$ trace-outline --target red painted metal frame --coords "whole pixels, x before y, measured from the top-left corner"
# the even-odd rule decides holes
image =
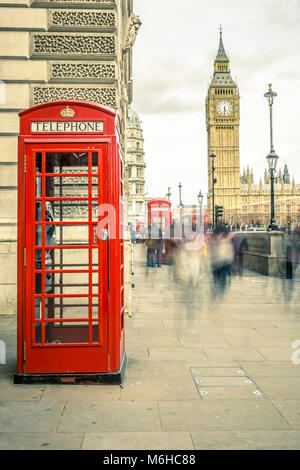
[[[94,103],[68,100],[40,105],[21,112],[19,144],[18,189],[18,365],[17,374],[82,373],[118,373],[125,351],[124,328],[124,245],[120,211],[122,207],[120,200],[122,195],[123,179],[122,169],[123,163],[119,148],[120,121],[116,111]],[[104,201],[116,209],[116,237],[106,242],[99,239],[99,252],[102,251],[101,263],[98,268],[104,275],[97,280],[102,288],[101,296],[103,321],[99,344],[91,343],[91,325],[89,329],[89,343],[34,344],[33,324],[38,322],[35,318],[34,300],[33,287],[33,273],[45,271],[45,258],[40,271],[35,269],[35,256],[31,256],[35,247],[35,230],[31,230],[28,222],[34,219],[35,206],[32,188],[35,176],[30,152],[63,152],[76,151],[95,152],[100,151],[104,152],[107,166],[98,173],[99,183],[104,174],[106,179],[104,186],[99,188],[99,201]],[[31,121],[64,121],[59,114],[67,106],[76,112],[73,120],[86,121],[101,120],[104,124],[104,132],[89,134],[31,134]],[[89,298],[98,297],[92,290],[92,269],[77,272],[87,272],[89,277]],[[76,248],[83,248],[83,245],[63,245],[61,249]],[[90,235],[94,225],[89,217],[88,223]],[[90,155],[89,161],[90,187],[92,175]],[[98,200],[92,197],[89,191],[89,198],[80,198],[77,200]],[[24,155],[27,157],[26,175],[24,167]],[[93,321],[90,301],[89,320]],[[24,248],[26,248],[26,269],[24,265]],[[42,224],[47,225],[42,209]],[[43,308],[42,315],[41,324],[45,319],[45,311]],[[60,272],[63,270],[51,269],[46,272]],[[43,230],[44,251],[45,249],[45,230]],[[62,321],[46,318],[47,322]],[[40,198],[43,204],[50,198]],[[70,198],[52,198],[52,200],[62,200]],[[80,221],[75,220],[73,225],[80,225]],[[48,298],[62,296],[49,294]],[[62,272],[75,272],[68,268]],[[55,249],[60,249],[60,245],[55,245]],[[91,257],[91,244],[88,248]],[[85,296],[78,293],[77,298]],[[45,295],[44,287],[41,296]],[[73,293],[68,297],[76,297]],[[68,225],[64,220],[61,224]],[[65,318],[64,322],[72,321]],[[42,343],[45,338],[43,332]]]
[[[153,199],[148,201],[148,224],[152,225],[154,215],[158,215],[164,218],[165,218],[167,227],[171,225],[172,221],[171,204],[170,200],[165,199],[161,198],[163,199]],[[154,212],[152,211],[152,207],[158,207],[161,209],[159,210]]]
[[[171,203],[169,200],[161,198],[162,199],[156,198],[158,199],[153,199],[148,201],[148,225],[152,225],[155,221],[155,216],[165,219],[165,228],[169,228],[172,222]],[[169,260],[166,245],[166,241],[163,239],[162,246],[161,260],[163,264],[167,264]],[[160,208],[154,212],[153,208]],[[156,261],[157,263],[157,256]]]

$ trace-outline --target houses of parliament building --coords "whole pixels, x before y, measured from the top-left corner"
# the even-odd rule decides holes
[[[224,207],[225,220],[231,225],[247,225],[251,224],[266,225],[270,222],[270,179],[267,170],[265,170],[264,179],[255,184],[253,170],[248,167],[241,175],[240,166],[239,139],[240,107],[240,96],[238,87],[231,77],[229,60],[223,44],[222,31],[220,30],[219,48],[214,64],[214,74],[207,93],[206,102],[206,117],[208,160],[208,194],[207,209],[212,221],[213,205],[213,164],[215,181],[214,188],[214,204]],[[300,184],[296,184],[294,178],[291,178],[287,165],[277,170],[274,187],[275,203],[275,215],[278,225],[285,225],[289,222],[295,225],[300,225]],[[209,156],[215,154],[213,161]]]

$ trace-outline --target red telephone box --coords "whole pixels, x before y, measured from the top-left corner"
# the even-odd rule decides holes
[[[123,189],[123,162],[119,145],[120,131],[120,118],[115,110],[89,102],[69,100],[42,104],[20,112],[18,195],[18,365],[14,383],[28,383],[38,381],[70,383],[93,382],[121,383],[126,362],[124,343],[124,254],[122,203]]]
[[[153,199],[148,201],[148,223],[151,227],[156,226],[161,230],[163,239],[162,244],[161,260],[163,264],[168,264],[168,257],[166,245],[166,241],[170,236],[170,228],[172,221],[171,206],[171,202],[166,199]]]

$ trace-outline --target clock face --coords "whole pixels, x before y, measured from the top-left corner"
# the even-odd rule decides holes
[[[216,108],[219,115],[224,116],[228,116],[232,113],[233,107],[231,102],[225,100],[221,100],[223,101],[218,102]]]

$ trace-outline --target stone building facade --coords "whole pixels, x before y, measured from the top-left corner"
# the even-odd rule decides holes
[[[244,170],[241,176],[240,171],[239,136],[240,113],[239,108],[240,97],[237,85],[231,78],[228,58],[223,45],[222,32],[220,30],[219,48],[214,64],[214,74],[207,93],[206,102],[206,115],[208,158],[208,196],[207,209],[209,216],[209,221],[212,222],[212,162],[210,156],[213,152],[217,156],[214,160],[216,182],[214,187],[215,199],[215,205],[224,206],[224,218],[230,225],[248,225],[254,224],[267,225],[270,221],[270,182],[269,173],[265,170],[264,181],[260,180],[259,184],[255,184],[253,170]],[[294,225],[300,225],[300,185],[291,180],[286,164],[283,169],[279,169],[275,176],[275,215],[278,225],[286,225],[289,220]]]
[[[145,223],[145,169],[146,165],[144,159],[144,143],[143,134],[139,117],[133,110],[129,109],[127,117],[127,136],[126,140],[127,150],[127,156],[125,169],[126,177],[126,191],[128,214],[128,222],[132,223],[135,228],[137,226],[137,222],[141,222]]]
[[[133,0],[0,0],[0,201],[0,260],[2,267],[0,274],[0,313],[16,313],[16,263],[17,215],[17,137],[19,129],[18,111],[45,102],[68,99],[93,101],[119,110],[123,129],[123,149],[126,162],[126,119],[127,109],[132,100],[132,48],[141,22],[133,12]]]
[[[241,187],[240,191],[241,205],[238,216],[233,218],[235,220],[237,219],[240,224],[258,224],[264,226],[268,225],[270,221],[270,180],[269,173],[265,169],[264,176],[264,181],[260,178],[259,184],[255,184],[253,170],[248,168],[243,173],[241,177]],[[274,191],[275,216],[277,224],[282,226],[287,225],[288,221],[295,226],[300,225],[300,184],[296,184],[294,178],[291,178],[286,164],[283,169],[279,169],[275,178]]]

